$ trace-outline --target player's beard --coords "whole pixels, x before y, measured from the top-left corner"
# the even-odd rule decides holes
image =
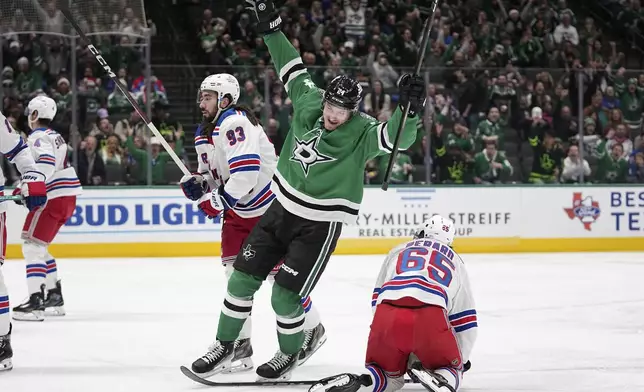
[[[206,122],[212,122],[215,120],[216,114],[212,114],[208,111],[204,111],[206,110],[202,111],[203,121]]]

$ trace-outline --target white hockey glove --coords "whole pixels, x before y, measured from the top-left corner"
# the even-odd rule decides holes
[[[220,187],[211,192],[204,195],[199,199],[198,206],[200,210],[210,218],[214,218],[220,215],[224,211],[233,207],[228,204],[226,200],[223,196],[223,186]]]
[[[22,176],[20,185],[13,191],[13,195],[20,195],[23,197],[23,201],[16,201],[17,204],[23,204],[30,210],[38,208],[44,205],[47,201],[47,193],[43,175],[38,172],[27,172]]]

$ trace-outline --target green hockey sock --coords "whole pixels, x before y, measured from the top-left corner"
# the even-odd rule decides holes
[[[250,315],[253,303],[253,297],[255,293],[261,286],[263,280],[257,277],[235,270],[231,275],[228,281],[227,292],[220,316],[217,334],[217,339],[221,341],[228,342],[236,340],[246,320]]]
[[[280,349],[284,354],[297,354],[302,347],[304,340],[304,335],[303,330],[305,315],[301,303],[301,298],[299,294],[286,289],[276,283],[273,285],[271,301],[273,308],[276,314],[278,338]]]

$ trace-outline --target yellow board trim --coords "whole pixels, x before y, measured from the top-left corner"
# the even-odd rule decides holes
[[[460,238],[455,240],[454,247],[459,253],[509,253],[532,252],[591,252],[614,251],[644,251],[644,241],[643,237],[619,238],[580,238],[522,239],[518,237],[511,238]],[[59,258],[102,258],[151,257],[207,257],[220,255],[220,242],[207,243],[196,242],[194,243],[102,243],[70,244],[53,244],[48,248],[51,254]],[[334,254],[339,255],[380,255],[388,253],[393,247],[405,241],[405,238],[365,238],[363,239],[340,239]],[[7,259],[22,259],[21,245],[9,244],[7,248]]]

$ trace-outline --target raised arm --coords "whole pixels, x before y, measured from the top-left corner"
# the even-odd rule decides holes
[[[285,35],[280,31],[282,20],[272,1],[258,0],[246,0],[246,9],[250,11],[251,15],[255,16],[258,32],[262,34],[280,79],[284,84],[286,92],[293,103],[294,109],[296,109],[300,100],[304,95],[311,94],[320,94],[320,91],[312,81],[310,75],[304,65],[299,53],[293,46]]]
[[[399,104],[392,116],[387,122],[367,121],[365,161],[371,159],[376,156],[393,152],[395,138],[403,117],[403,109],[409,102],[410,106],[409,114],[403,128],[399,146],[399,150],[406,150],[413,144],[416,139],[417,133],[417,125],[420,115],[420,111],[424,108],[425,102],[425,82],[420,76],[407,74],[402,76],[399,85]]]

